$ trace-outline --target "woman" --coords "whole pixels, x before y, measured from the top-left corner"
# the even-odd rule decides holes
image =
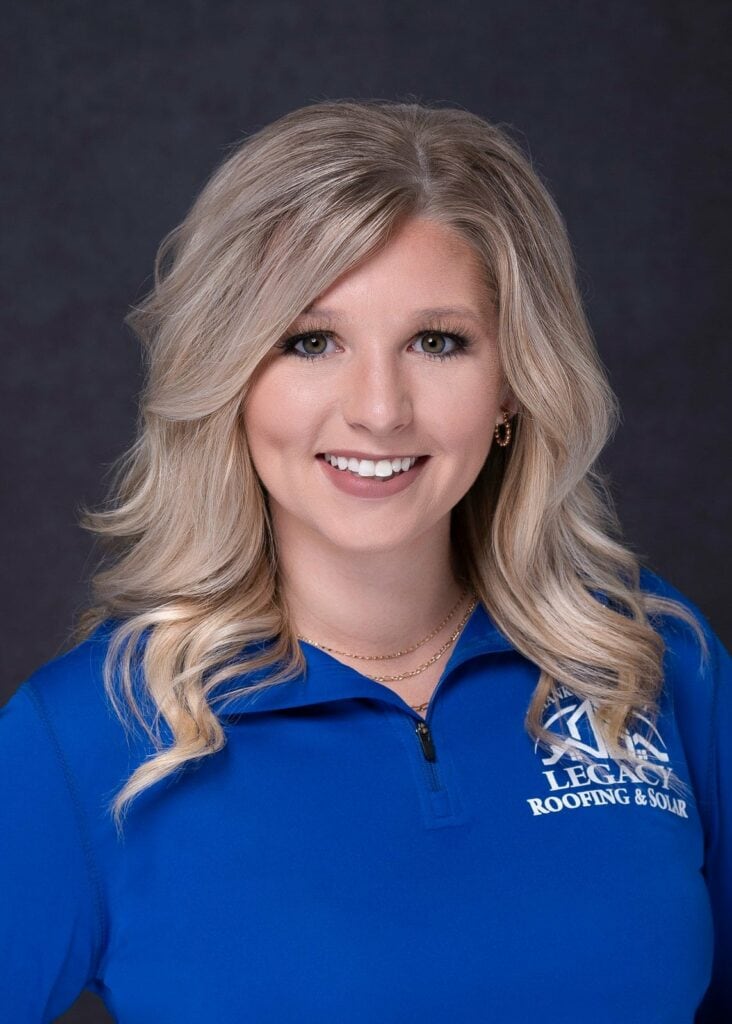
[[[732,673],[728,653],[699,609],[636,556],[624,541],[597,459],[618,419],[617,406],[583,314],[563,219],[524,156],[502,130],[465,111],[409,103],[332,101],[297,109],[248,138],[221,166],[159,253],[154,290],[129,318],[145,347],[147,373],[137,440],[119,465],[108,504],[82,522],[110,544],[111,562],[94,577],[94,605],[82,616],[72,649],[35,671],[6,705],[0,723],[3,846],[2,1003],[12,1021],[52,1021],[85,987],[98,993],[120,1022],[462,1022],[590,1019],[595,1023],[717,1021],[730,1009],[730,822]]]

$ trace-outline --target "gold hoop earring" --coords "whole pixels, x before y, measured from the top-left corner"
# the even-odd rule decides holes
[[[510,443],[512,430],[509,415],[507,411],[503,408],[503,423],[495,426],[494,433],[495,439],[497,444],[502,447],[506,447]],[[504,433],[502,436],[500,432],[503,427]]]

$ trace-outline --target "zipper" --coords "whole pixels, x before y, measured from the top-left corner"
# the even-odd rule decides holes
[[[421,749],[423,756],[423,763],[429,786],[433,790],[439,790],[443,788],[435,764],[437,757],[433,738],[426,721],[421,719],[417,723],[415,728],[420,744]]]
[[[427,761],[432,762],[436,761],[436,753],[433,739],[426,721],[422,720],[417,723],[416,727],[416,731],[420,740],[424,756]]]

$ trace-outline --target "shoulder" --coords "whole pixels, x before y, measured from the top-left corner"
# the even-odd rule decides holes
[[[729,653],[715,631],[710,619],[695,601],[664,577],[644,565],[640,574],[641,589],[644,593],[674,601],[687,612],[693,623],[681,617],[674,611],[649,609],[649,618],[664,642],[664,673],[672,685],[675,700],[687,704],[693,701],[695,708],[689,710],[697,717],[712,714],[721,687],[729,686]]]
[[[695,628],[673,615],[650,613],[654,626],[664,639],[664,687],[669,698],[675,722],[707,820],[716,818],[721,793],[732,781],[732,696],[732,657],[716,632],[710,619],[692,599],[660,575],[644,567],[641,573],[641,586],[643,590],[678,602],[693,616],[706,643],[705,651]]]
[[[20,685],[0,711],[0,744],[7,751],[13,748],[24,770],[33,772],[33,759],[48,753],[79,798],[95,798],[100,791],[116,788],[127,775],[135,759],[139,760],[145,742],[142,732],[127,734],[110,701],[104,686],[103,670],[114,620],[106,620],[89,636],[66,652],[40,665]]]
[[[6,706],[10,706],[18,695],[23,695],[26,700],[37,707],[41,715],[50,714],[56,723],[61,724],[62,720],[73,722],[80,732],[91,726],[98,726],[105,715],[105,701],[102,670],[108,647],[111,620],[107,620],[85,639],[66,652],[46,661],[36,668],[22,682]]]
[[[684,678],[699,677],[712,681],[722,668],[725,655],[729,657],[708,616],[693,599],[660,574],[646,566],[642,566],[640,572],[640,587],[644,594],[673,601],[688,613],[694,624],[669,609],[649,609],[649,616],[654,627],[663,638],[666,648],[665,669],[673,675]],[[702,640],[706,642],[706,651]]]
[[[670,598],[681,603],[689,610],[703,623],[708,624],[705,616],[698,605],[686,594],[677,587],[668,579],[646,565],[640,565],[640,588],[645,593]]]

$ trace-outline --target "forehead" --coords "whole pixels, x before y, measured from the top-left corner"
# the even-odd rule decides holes
[[[395,320],[402,320],[405,314],[416,317],[449,316],[482,322],[492,313],[493,301],[485,266],[476,250],[453,229],[430,221],[414,220],[408,222],[378,250],[342,274],[302,310],[302,314],[311,313],[334,322],[343,322],[351,312],[359,316],[372,309],[387,320],[391,311]]]

